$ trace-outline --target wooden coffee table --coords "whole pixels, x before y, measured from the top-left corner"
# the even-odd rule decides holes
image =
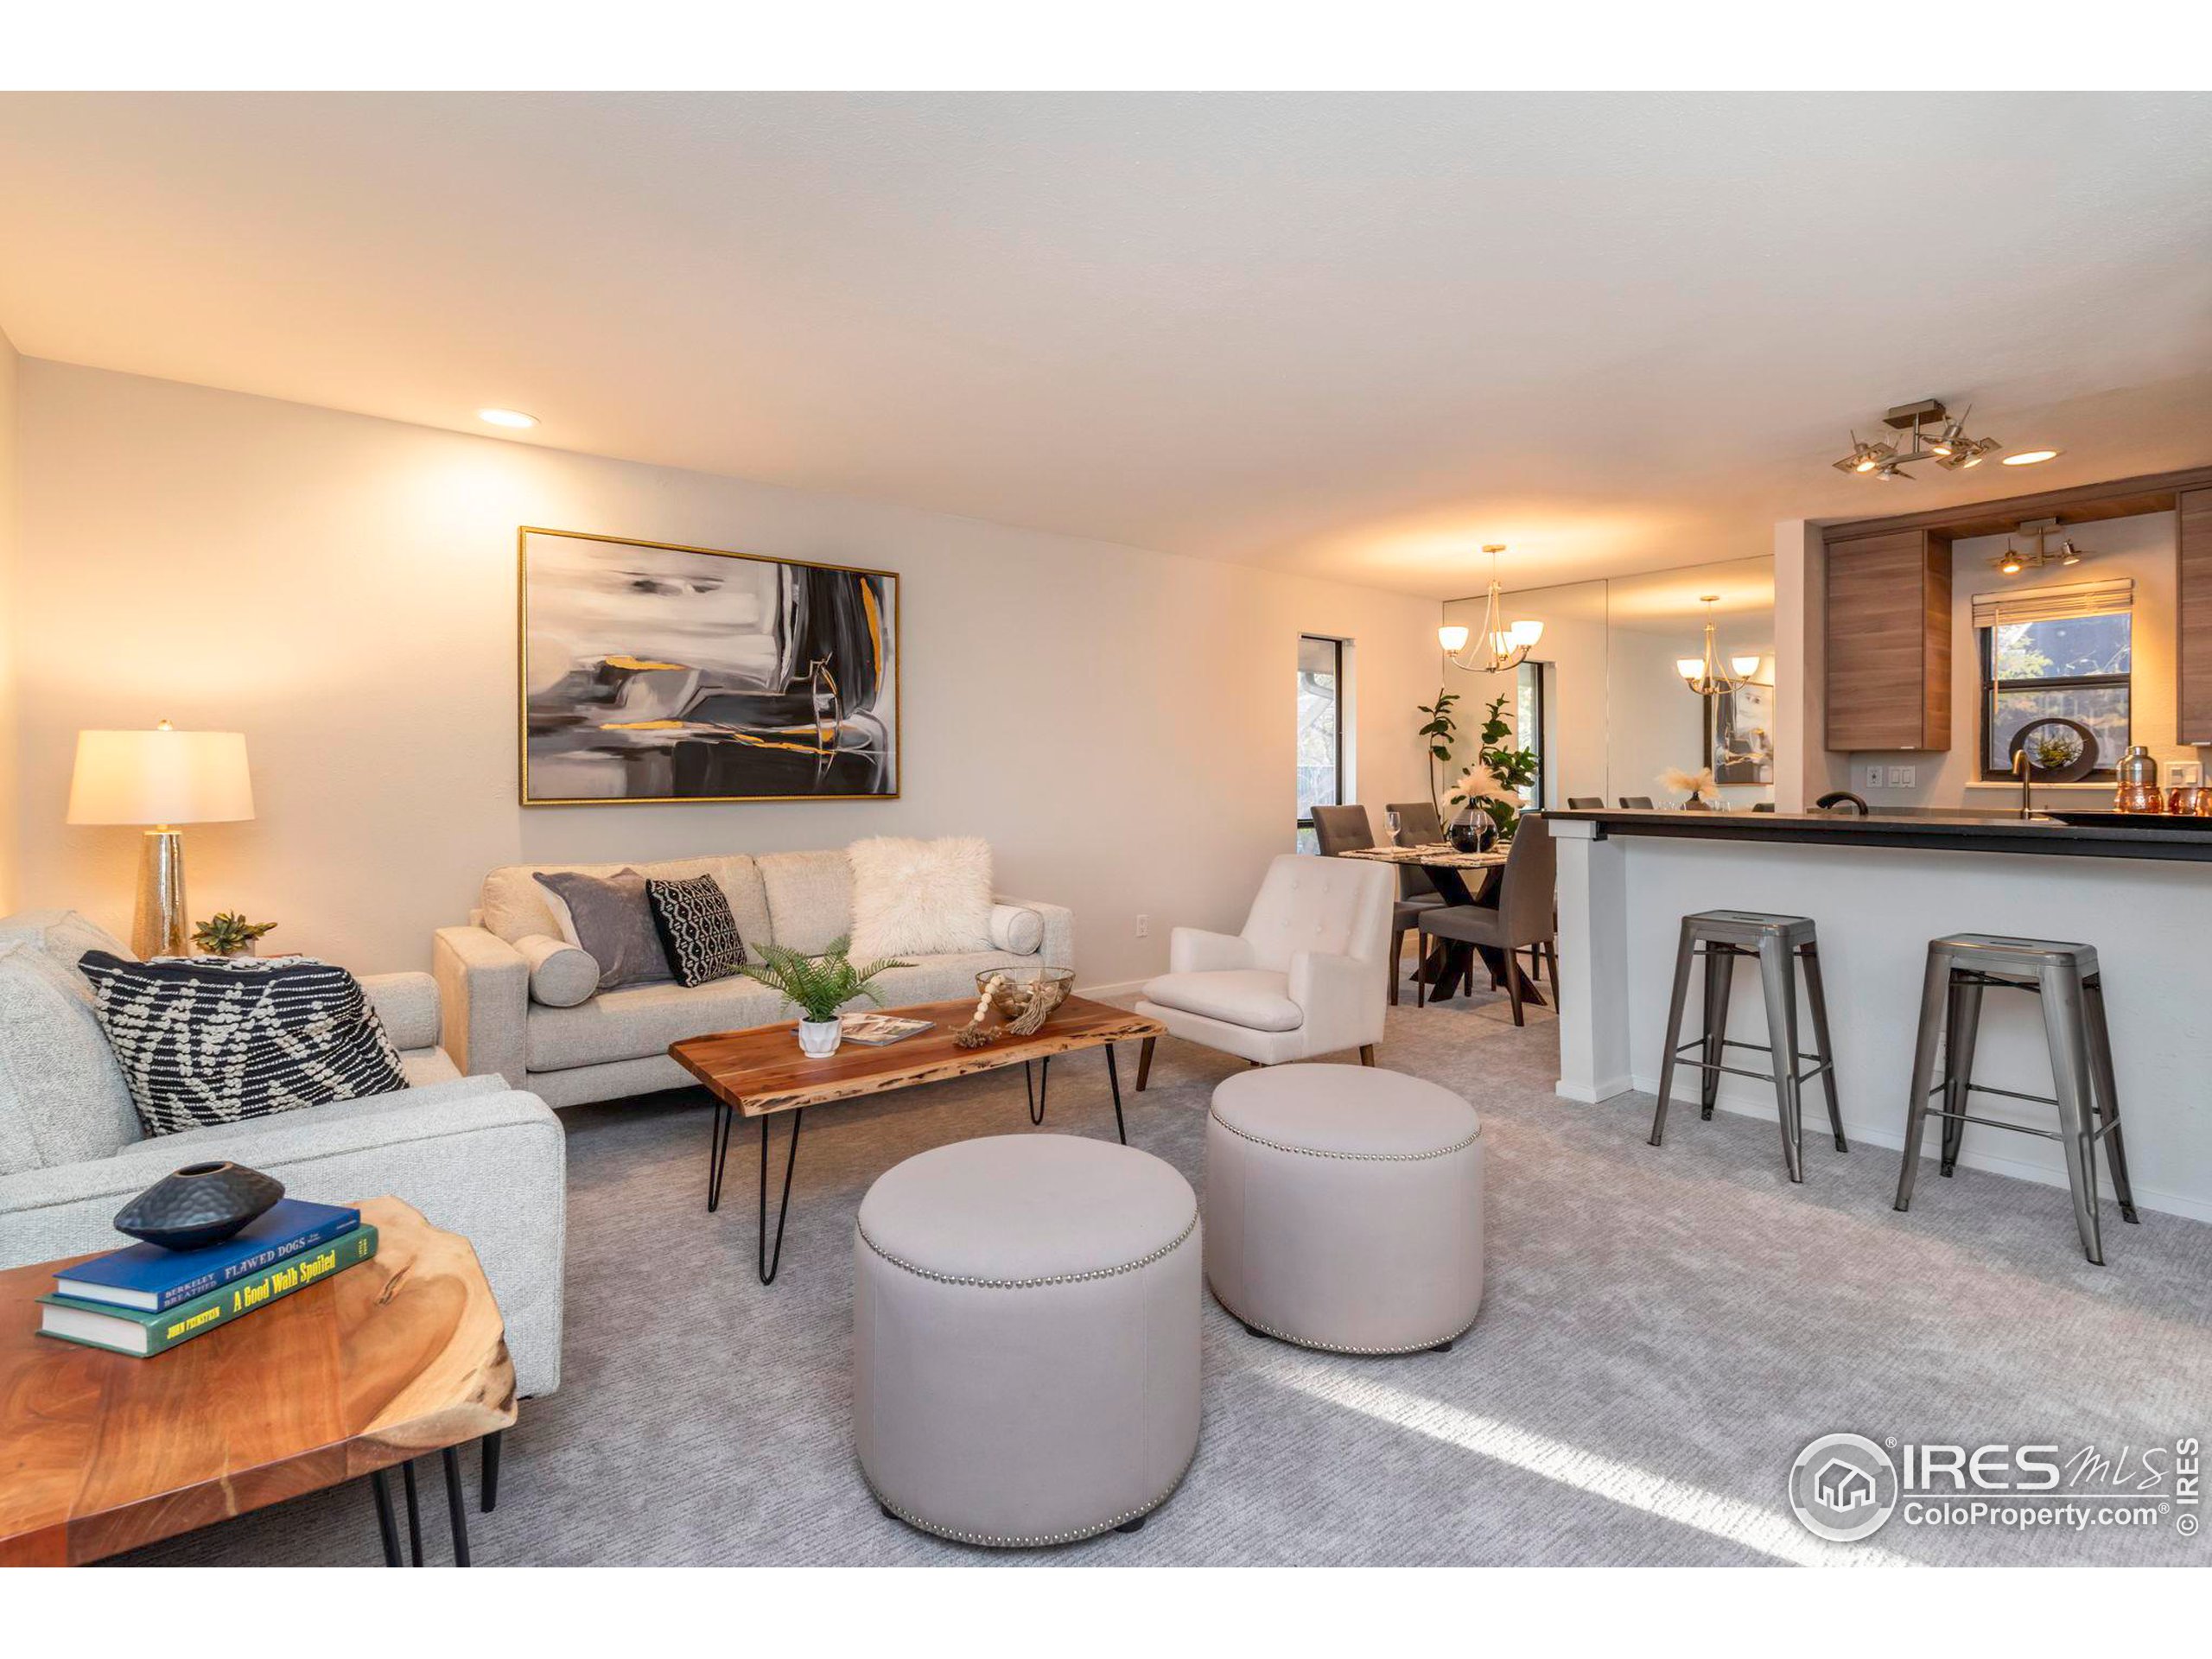
[[[847,1042],[828,1058],[810,1058],[799,1052],[793,1023],[690,1039],[671,1045],[668,1053],[709,1090],[716,1105],[710,1133],[707,1208],[718,1209],[732,1123],[737,1116],[760,1119],[757,1263],[760,1283],[772,1283],[779,1266],[804,1109],[1021,1065],[1033,1126],[1043,1122],[1051,1058],[1082,1050],[1103,1049],[1119,1137],[1126,1143],[1114,1043],[1159,1038],[1166,1029],[1157,1020],[1073,995],[1031,1037],[1006,1035],[984,1048],[962,1050],[951,1039],[974,1014],[973,998],[884,1010],[891,1016],[931,1020],[935,1028],[897,1043],[875,1047]],[[766,1223],[771,1116],[791,1113],[791,1135],[772,1251]],[[1039,1065],[1033,1083],[1030,1063]]]
[[[380,1233],[377,1256],[153,1358],[136,1358],[38,1335],[37,1295],[48,1292],[60,1262],[0,1272],[0,1566],[85,1564],[365,1475],[373,1483],[388,1565],[399,1561],[397,1531],[385,1470],[404,1465],[416,1560],[421,1560],[410,1460],[431,1451],[442,1452],[457,1561],[468,1560],[456,1446],[481,1438],[486,1443],[484,1508],[495,1503],[498,1435],[516,1421],[513,1375],[498,1309],[468,1241],[435,1229],[400,1200],[380,1197],[359,1206]]]

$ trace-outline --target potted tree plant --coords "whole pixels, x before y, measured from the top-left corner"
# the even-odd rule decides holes
[[[880,960],[858,968],[849,958],[849,938],[839,938],[819,957],[808,957],[786,947],[770,944],[760,947],[761,961],[744,963],[739,970],[778,992],[802,1013],[798,1029],[800,1048],[810,1058],[825,1058],[837,1051],[842,1040],[841,1008],[856,999],[881,1001],[869,983],[885,970],[914,965],[900,961]]]

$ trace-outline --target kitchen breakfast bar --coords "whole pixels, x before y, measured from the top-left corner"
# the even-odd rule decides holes
[[[1558,850],[1560,1096],[1586,1103],[1658,1091],[1682,918],[1696,912],[1740,911],[1809,918],[1816,931],[1837,1092],[1849,1154],[1834,1150],[1819,1078],[1803,1084],[1805,1179],[1817,1183],[1821,1160],[1874,1155],[1894,1166],[1904,1142],[1929,941],[1958,933],[2087,943],[2098,953],[2128,1169],[2138,1208],[2212,1220],[2212,834],[2149,817],[2123,827],[2075,827],[2039,818],[1626,810],[1547,811]],[[1984,997],[1972,1068],[1974,1118],[2050,1131],[2058,1121],[2053,1107],[2013,1097],[2053,1096],[2053,1068],[2038,997],[1997,986]],[[2064,1186],[2068,1170],[2059,1141],[1967,1124],[1958,1163]],[[1735,969],[1727,1036],[1748,1046],[1769,1042],[1757,964]],[[1777,1119],[1775,1085],[1754,1077],[1722,1073],[1715,1103],[1720,1109]],[[1695,1050],[1675,1069],[1669,1137],[1696,1132],[1701,1076]],[[1649,1099],[1623,1115],[1624,1130],[1649,1131]],[[1691,988],[1683,1038],[1700,1031],[1700,991]],[[2099,1159],[2107,1224],[2114,1217],[2109,1173]],[[1933,1163],[1942,1137],[1931,1120],[1922,1155]],[[1764,1072],[1766,1057],[1738,1053],[1729,1065]],[[1800,1051],[1816,1046],[1801,1012]]]

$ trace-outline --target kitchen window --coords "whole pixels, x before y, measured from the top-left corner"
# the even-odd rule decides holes
[[[2015,752],[2025,751],[2042,781],[2110,781],[2131,738],[2133,582],[2123,579],[1976,595],[1972,603],[1980,667],[1980,776],[1985,779],[2010,779]]]

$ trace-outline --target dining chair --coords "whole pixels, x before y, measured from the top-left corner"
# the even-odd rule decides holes
[[[1398,897],[1394,913],[1391,958],[1393,969],[1389,1001],[1395,1006],[1400,1001],[1399,979],[1402,970],[1402,944],[1407,932],[1415,928],[1420,913],[1443,906],[1444,900],[1429,874],[1417,864],[1398,866]],[[1398,826],[1394,839],[1398,847],[1432,846],[1446,840],[1440,812],[1433,801],[1388,804],[1385,811],[1395,815]]]
[[[1553,985],[1557,988],[1555,900],[1557,851],[1544,817],[1532,814],[1520,819],[1501,877],[1498,901],[1495,907],[1476,905],[1447,907],[1426,912],[1418,924],[1424,940],[1432,937],[1496,950],[1503,960],[1503,977],[1516,1026],[1524,1025],[1525,981],[1516,952],[1537,945],[1551,952]]]
[[[1603,809],[1603,798],[1599,797],[1568,797],[1567,804],[1569,810],[1584,810]]]
[[[1619,798],[1619,804],[1623,809],[1636,810],[1654,810],[1655,804],[1653,798],[1648,796],[1624,796]]]
[[[1321,855],[1334,857],[1348,851],[1373,848],[1375,842],[1366,808],[1357,804],[1316,805],[1311,809],[1311,817]]]

